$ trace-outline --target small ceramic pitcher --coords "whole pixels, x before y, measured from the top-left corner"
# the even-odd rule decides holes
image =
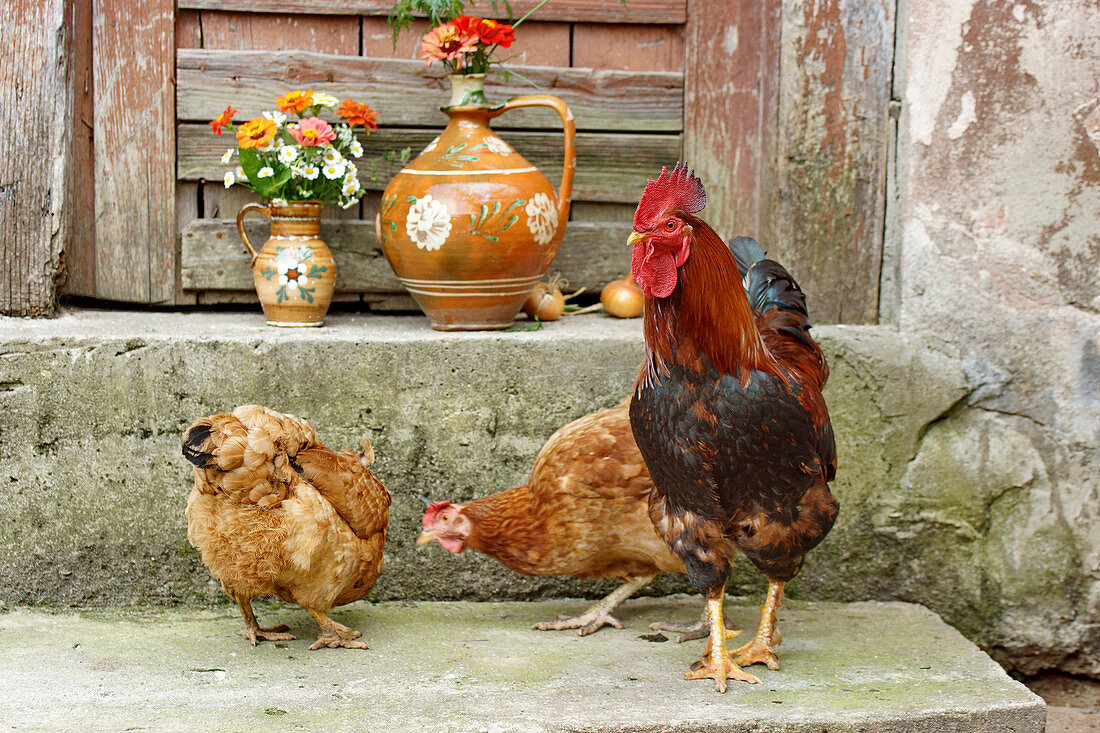
[[[312,327],[322,325],[333,296],[336,276],[336,267],[330,250],[319,236],[322,203],[318,201],[296,201],[283,205],[248,203],[242,207],[237,216],[238,232],[250,255],[255,285],[268,325],[286,327]],[[261,213],[271,221],[270,237],[257,253],[245,232],[243,219],[250,212]]]

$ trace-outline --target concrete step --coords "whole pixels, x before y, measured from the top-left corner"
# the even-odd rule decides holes
[[[0,721],[18,730],[149,730],[153,731],[266,730],[506,732],[582,731],[690,731],[875,732],[928,731],[1039,733],[1046,722],[1044,701],[1007,676],[991,659],[925,608],[906,603],[791,603],[781,611],[781,670],[753,667],[763,684],[731,683],[727,694],[718,695],[711,680],[682,680],[685,669],[701,654],[703,641],[654,643],[640,638],[650,621],[697,619],[702,601],[691,596],[631,600],[619,609],[625,630],[604,629],[591,636],[530,630],[532,623],[586,607],[583,601],[483,603],[453,602],[355,604],[336,611],[332,617],[361,631],[371,650],[307,649],[317,630],[310,615],[296,607],[273,603],[257,604],[261,624],[287,623],[298,640],[251,646],[235,633],[242,625],[237,609],[109,609],[55,614],[22,608],[0,615]],[[729,618],[749,629],[756,627],[757,606],[729,600]]]

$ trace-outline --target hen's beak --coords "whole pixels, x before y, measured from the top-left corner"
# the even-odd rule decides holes
[[[628,239],[627,244],[632,247],[638,242],[644,238],[644,235],[636,231],[632,231],[632,232]]]
[[[422,531],[418,536],[416,542],[416,546],[421,546],[427,544],[436,539],[436,534],[432,531]]]

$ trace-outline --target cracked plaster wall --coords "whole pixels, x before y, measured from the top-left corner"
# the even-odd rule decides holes
[[[894,95],[901,100],[892,220],[896,284],[884,277],[884,316],[905,331],[930,330],[959,347],[970,391],[958,407],[928,427],[901,483],[903,492],[874,519],[877,531],[898,541],[923,534],[954,568],[921,580],[953,600],[940,605],[979,610],[975,628],[967,630],[1004,662],[1029,673],[1045,667],[1100,675],[1100,232],[1100,5],[1088,0],[1005,2],[998,0],[903,0],[899,8],[899,42]]]

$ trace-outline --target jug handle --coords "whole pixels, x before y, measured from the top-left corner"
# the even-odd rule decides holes
[[[250,202],[241,207],[236,218],[237,227],[240,238],[245,245],[251,257],[250,268],[254,267],[258,254],[250,242],[245,231],[243,221],[245,216],[250,212],[255,211],[264,215],[270,220],[270,214],[269,207],[254,202]]]
[[[575,121],[571,111],[564,101],[552,95],[536,94],[515,97],[489,111],[489,119],[493,118],[509,110],[525,107],[543,106],[552,108],[560,115],[563,124],[564,138],[564,162],[557,204],[559,222],[563,225],[568,217],[576,159],[575,150]]]

